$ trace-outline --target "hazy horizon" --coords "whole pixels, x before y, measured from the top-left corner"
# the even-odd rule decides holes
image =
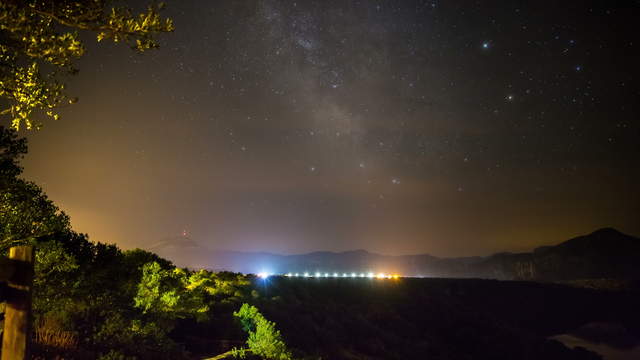
[[[601,230],[612,229],[621,233],[637,238],[637,235],[628,233],[610,227],[606,227],[593,230],[587,233],[576,235],[553,243],[543,244],[531,248],[527,250],[519,251],[498,251],[484,254],[480,254],[461,256],[446,256],[426,252],[420,253],[390,254],[378,252],[363,248],[358,248],[342,250],[338,251],[334,250],[326,250],[318,249],[305,252],[294,253],[276,252],[265,250],[240,250],[229,248],[215,248],[206,246],[206,243],[202,243],[197,240],[187,236],[179,235],[167,237],[160,241],[143,249],[153,251],[156,249],[163,248],[162,244],[168,240],[177,240],[172,243],[180,247],[179,240],[185,240],[194,242],[198,245],[215,252],[227,252],[253,254],[260,254],[280,256],[290,256],[307,255],[317,253],[327,253],[338,254],[360,252],[365,252],[376,255],[400,257],[405,256],[418,256],[425,255],[442,258],[485,257],[501,253],[526,253],[531,252],[537,248],[541,247],[558,245],[566,241],[585,236]],[[170,257],[170,253],[165,255]]]

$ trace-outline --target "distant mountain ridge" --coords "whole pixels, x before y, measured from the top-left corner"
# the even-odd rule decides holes
[[[622,233],[612,228],[604,228],[587,235],[576,237],[554,246],[547,246],[536,248],[532,253],[514,254],[499,259],[490,257],[484,264],[485,277],[492,275],[497,278],[507,278],[558,281],[581,279],[608,278],[640,279],[640,239]]]
[[[440,258],[426,254],[394,256],[377,254],[362,250],[339,252],[321,251],[295,255],[283,255],[261,252],[218,251],[208,249],[191,239],[182,237],[167,238],[150,248],[159,255],[172,260],[179,266],[250,273],[268,272],[276,274],[293,273],[358,273],[379,272],[400,274],[408,276],[447,277],[467,277],[514,280],[564,281],[582,279],[614,278],[623,279],[640,279],[640,239],[622,233],[612,228],[603,228],[590,234],[573,238],[554,246],[544,246],[527,253],[500,253],[485,257]]]

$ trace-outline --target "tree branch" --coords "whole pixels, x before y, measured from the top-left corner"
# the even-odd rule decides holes
[[[42,16],[47,17],[57,22],[61,25],[73,28],[90,31],[98,31],[119,32],[128,35],[136,35],[136,31],[127,31],[119,30],[117,31],[107,26],[92,26],[87,24],[79,23],[72,23],[52,13],[51,13],[33,8],[32,9],[34,12]]]
[[[225,359],[232,355],[235,352],[239,350],[237,349],[233,349],[226,352],[215,356],[210,358],[202,359],[205,360],[220,360]],[[240,349],[241,351],[249,353],[252,352],[251,349]]]

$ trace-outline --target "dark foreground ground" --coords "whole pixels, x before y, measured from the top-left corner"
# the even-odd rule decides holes
[[[542,283],[467,279],[411,279],[388,280],[366,279],[297,279],[272,277],[265,280],[255,279],[255,286],[262,296],[257,304],[265,315],[277,324],[289,345],[302,357],[310,359],[493,359],[599,359],[597,355],[582,349],[568,349],[558,342],[547,338],[553,335],[571,332],[589,323],[614,323],[616,329],[623,329],[627,338],[638,338],[640,319],[640,293],[634,290],[598,290]],[[234,340],[222,342],[227,347]],[[225,338],[229,334],[218,334]]]

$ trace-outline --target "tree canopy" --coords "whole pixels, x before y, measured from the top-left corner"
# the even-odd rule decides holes
[[[40,123],[36,119],[38,115],[58,119],[57,107],[77,101],[65,93],[64,76],[77,73],[74,62],[85,54],[85,49],[78,31],[94,32],[98,42],[108,40],[118,43],[126,43],[137,51],[142,52],[157,47],[156,34],[174,31],[173,20],[159,16],[163,4],[150,5],[143,11],[136,12],[129,7],[118,5],[122,2],[115,0],[3,0],[0,4],[0,97],[4,100],[0,105],[0,116],[9,119],[12,128],[19,129],[23,126],[29,129],[39,127]]]
[[[235,351],[234,356],[238,356],[242,357],[246,351],[265,359],[284,360],[291,360],[292,356],[281,336],[280,331],[276,329],[275,323],[268,320],[262,315],[256,307],[245,303],[241,307],[234,315],[240,322],[244,331],[248,332],[247,345],[247,349],[240,349]]]
[[[8,129],[0,126],[0,249],[6,249],[7,247],[30,241],[35,238],[63,231],[70,227],[68,216],[57,207],[42,191],[35,183],[18,178],[22,171],[19,161],[27,151],[25,139],[18,138],[14,130]]]

